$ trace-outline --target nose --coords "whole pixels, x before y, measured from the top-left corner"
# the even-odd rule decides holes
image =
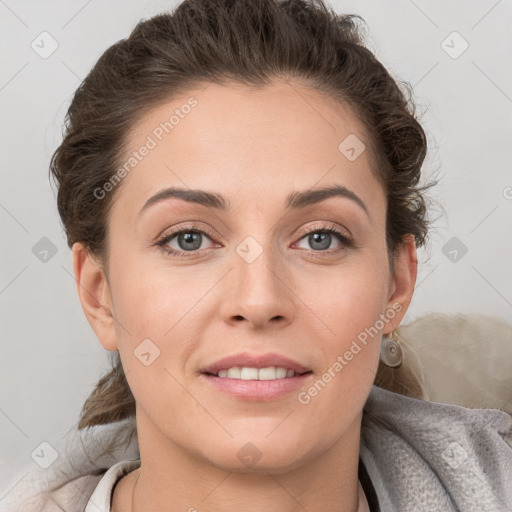
[[[253,240],[246,245],[241,244],[233,254],[233,267],[226,278],[221,305],[221,314],[224,321],[229,324],[234,325],[244,321],[253,329],[281,328],[291,323],[297,310],[297,299],[292,290],[291,275],[279,258],[269,249],[264,249]]]

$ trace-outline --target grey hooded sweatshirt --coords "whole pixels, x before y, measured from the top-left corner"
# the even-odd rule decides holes
[[[360,444],[360,458],[375,494],[367,497],[372,512],[512,512],[512,415],[497,409],[473,409],[410,398],[373,385],[364,407]],[[82,431],[72,430],[59,444],[55,443],[55,453],[47,446],[52,455],[49,460],[42,447],[40,456],[48,462],[38,464],[30,459],[13,467],[7,480],[0,483],[0,512],[83,512],[91,495],[107,469],[118,462],[140,458],[136,435],[124,446],[119,445],[109,454],[101,455],[111,440],[116,438],[122,430],[135,427],[135,417],[110,424],[92,427]]]

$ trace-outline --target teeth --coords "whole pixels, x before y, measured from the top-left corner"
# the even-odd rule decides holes
[[[295,376],[296,374],[293,370],[280,367],[255,368],[249,367],[232,367],[232,368],[221,370],[218,372],[217,376],[223,378],[231,378],[243,380],[272,380]]]

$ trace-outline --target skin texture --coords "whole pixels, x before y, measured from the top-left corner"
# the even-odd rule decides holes
[[[77,242],[72,250],[77,288],[84,312],[104,349],[118,350],[135,400],[141,467],[123,478],[114,490],[113,512],[131,511],[131,493],[137,475],[134,511],[181,510],[294,512],[303,506],[306,511],[357,511],[357,471],[362,411],[377,372],[381,337],[398,327],[409,306],[416,278],[417,259],[413,237],[407,237],[396,258],[394,273],[389,271],[385,239],[386,195],[372,172],[369,150],[351,162],[337,148],[350,133],[365,141],[368,135],[349,110],[297,82],[278,81],[256,91],[237,84],[207,85],[155,108],[134,126],[128,139],[131,150],[139,148],[150,134],[192,95],[198,103],[117,186],[109,227],[108,272]],[[198,372],[202,366],[243,350],[253,353],[277,352],[296,360],[313,371],[306,390],[348,350],[357,336],[396,304],[402,308],[307,405],[299,402],[295,391],[275,401],[247,401],[221,393],[205,383]],[[169,185],[221,193],[232,205],[229,213],[177,199],[169,199],[150,207],[138,218],[139,212],[148,198]],[[286,210],[283,203],[290,192],[335,184],[345,185],[366,203],[369,216],[352,200],[338,196],[296,211]],[[164,253],[155,243],[173,227],[187,228],[192,222],[213,235],[203,235],[193,258],[178,258]],[[353,238],[354,246],[347,247],[333,235],[327,248],[301,232],[303,228],[320,228],[331,224]],[[160,349],[160,356],[147,367],[133,353],[146,337]],[[235,249],[250,235],[262,249],[261,255],[249,264]],[[250,441],[262,457],[249,468],[236,453]],[[185,254],[187,247],[175,237],[166,245]]]

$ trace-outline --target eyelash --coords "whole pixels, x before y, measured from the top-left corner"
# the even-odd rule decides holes
[[[184,233],[197,233],[205,235],[214,240],[214,237],[207,231],[195,225],[190,225],[172,232],[162,237],[156,244],[165,254],[180,258],[191,258],[196,257],[198,251],[178,251],[165,246],[165,245],[177,235]],[[299,240],[310,234],[319,232],[333,234],[340,240],[344,247],[335,250],[319,251],[310,251],[320,256],[323,253],[332,254],[336,252],[350,248],[354,245],[352,240],[337,228],[333,226],[324,225],[324,226],[303,230],[299,235]]]

